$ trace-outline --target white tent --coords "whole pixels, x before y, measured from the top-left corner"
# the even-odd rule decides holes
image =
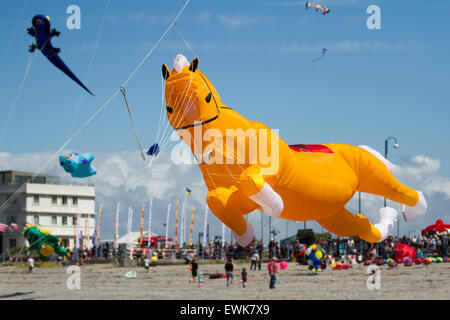
[[[130,232],[129,236],[130,241],[130,245],[132,248],[136,248],[139,247],[140,232]],[[125,234],[125,235],[119,238],[118,240],[118,244],[127,244],[128,236],[128,234]],[[155,237],[158,236],[158,235],[152,232],[151,233],[151,237]],[[143,232],[143,237],[146,238],[148,233],[147,232]]]

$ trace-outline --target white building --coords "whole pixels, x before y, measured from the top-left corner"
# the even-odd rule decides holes
[[[20,228],[16,231],[7,230],[0,234],[0,251],[3,252],[7,249],[11,249],[24,246],[26,242],[21,232],[26,223],[31,223],[51,231],[53,235],[61,238],[65,247],[74,248],[75,224],[77,211],[82,219],[78,223],[83,235],[87,234],[86,240],[91,239],[96,227],[95,196],[95,189],[93,185],[71,184],[61,184],[58,176],[46,175],[37,175],[32,181],[23,185],[34,174],[25,172],[11,171],[0,171],[0,206],[10,199],[6,205],[7,209],[0,213],[0,223],[7,224],[16,223]],[[92,247],[92,240],[83,242],[87,247]],[[19,191],[13,196],[17,190]]]

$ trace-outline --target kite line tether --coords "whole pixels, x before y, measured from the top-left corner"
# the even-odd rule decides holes
[[[126,96],[127,94],[125,89],[122,85],[122,87],[120,87],[120,90],[123,95],[125,102],[130,118],[135,134],[139,149],[142,158],[145,162],[145,158],[142,146],[139,138],[135,124],[132,116],[131,112]]]

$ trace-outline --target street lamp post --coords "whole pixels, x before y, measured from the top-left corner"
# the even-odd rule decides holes
[[[399,145],[396,138],[394,137],[388,137],[385,141],[385,157],[387,160],[388,150],[388,144],[389,140],[393,140],[394,142],[393,148],[398,149],[399,147]],[[384,207],[388,206],[387,205],[387,200],[388,199],[384,198]]]
[[[393,139],[394,143],[393,147],[398,150],[399,146],[398,142],[396,138],[391,136],[392,137],[388,137],[385,141],[385,157],[387,160],[388,150],[388,144],[391,139],[392,141]],[[397,219],[397,233],[399,237],[399,219]],[[384,198],[384,207],[388,206],[387,205],[387,200],[388,199]],[[377,248],[377,256],[378,254],[378,242],[376,246]],[[395,247],[395,240],[394,242],[394,249]]]

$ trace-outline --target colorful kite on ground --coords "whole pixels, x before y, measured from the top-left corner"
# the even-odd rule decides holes
[[[61,240],[57,237],[51,234],[49,230],[40,229],[39,227],[35,227],[31,224],[27,224],[24,230],[24,236],[28,242],[31,249],[36,250],[39,254],[39,258],[44,261],[49,259],[52,254],[56,254],[62,257],[66,256],[68,254],[67,250],[62,247]]]
[[[54,29],[50,29],[50,19],[48,16],[40,15],[35,15],[32,20],[32,27],[27,29],[29,35],[34,36],[36,43],[30,46],[29,52],[33,52],[37,49],[41,51],[44,56],[55,66],[63,72],[88,92],[92,95],[94,95],[73,73],[67,66],[59,56],[61,50],[58,48],[54,48],[51,42],[51,40],[54,36],[59,37],[60,33]]]
[[[211,151],[211,159],[198,165],[208,188],[207,203],[212,212],[226,225],[233,230],[235,239],[244,248],[254,240],[254,229],[244,216],[255,210],[260,210],[272,217],[296,221],[315,220],[326,229],[340,236],[356,236],[373,243],[384,240],[390,233],[397,216],[396,209],[386,207],[379,210],[380,222],[374,225],[364,215],[351,213],[345,207],[357,191],[375,194],[406,205],[405,216],[407,221],[424,214],[427,207],[423,194],[400,183],[391,173],[396,167],[376,151],[366,146],[359,147],[345,144],[301,145],[290,146],[262,122],[248,120],[234,110],[223,104],[217,91],[205,75],[198,68],[198,58],[189,64],[185,58],[176,60],[172,71],[164,64],[161,73],[165,79],[165,93],[168,119],[175,130],[196,155]],[[208,139],[203,139],[205,134],[209,135]]]
[[[305,255],[306,258],[308,263],[314,271],[319,271],[323,270],[323,264],[325,256],[325,252],[320,246],[313,244],[306,250]]]
[[[93,153],[80,154],[71,152],[69,156],[60,156],[59,161],[60,159],[60,164],[66,172],[71,173],[72,177],[79,178],[83,178],[95,175],[97,171],[91,164],[94,158]]]

